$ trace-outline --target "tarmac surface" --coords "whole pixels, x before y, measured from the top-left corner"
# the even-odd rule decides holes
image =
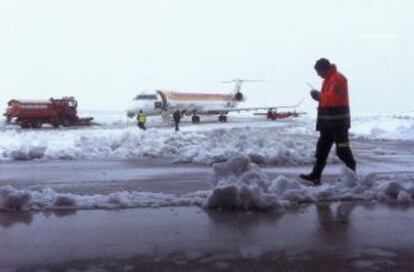
[[[285,211],[251,212],[207,210],[195,207],[153,208],[109,210],[83,210],[27,212],[0,212],[0,271],[414,271],[414,206],[407,204],[385,204],[361,202],[338,202],[299,206]],[[103,194],[124,190],[181,194],[211,188],[208,179],[212,172],[211,167],[199,165],[174,163],[166,158],[131,161],[34,161],[5,162],[0,164],[0,187],[4,185],[33,190],[49,187],[58,192],[69,192],[83,194]],[[414,159],[412,152],[413,142],[391,141],[369,141],[354,139],[353,144],[361,172],[392,173],[413,173],[412,166]],[[280,175],[294,176],[310,170],[309,166],[264,167],[265,172],[271,176]],[[329,165],[325,177],[338,175],[340,165]],[[380,152],[372,152],[377,146],[381,146]]]
[[[205,210],[198,208],[177,208],[73,211],[69,212],[0,213],[0,271],[411,271],[414,266],[414,206],[348,202],[301,206],[286,212],[248,212]]]

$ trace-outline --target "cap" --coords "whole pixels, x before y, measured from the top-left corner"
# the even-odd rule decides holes
[[[331,64],[328,59],[324,58],[320,58],[322,59],[317,60],[314,67],[317,70],[324,70],[328,69],[331,65]]]

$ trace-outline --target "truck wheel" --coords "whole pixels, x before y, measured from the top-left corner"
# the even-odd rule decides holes
[[[64,127],[67,127],[71,126],[71,121],[67,119],[64,119],[62,123]]]
[[[49,122],[54,128],[58,128],[60,125],[60,124],[59,120],[55,118],[51,118],[49,121]]]
[[[219,118],[219,122],[227,122],[227,116],[225,115],[220,115]]]
[[[32,128],[37,129],[41,128],[42,126],[42,122],[37,120],[36,121],[32,121],[31,126]]]
[[[20,127],[23,129],[27,129],[30,128],[31,125],[29,121],[23,121],[20,123]]]

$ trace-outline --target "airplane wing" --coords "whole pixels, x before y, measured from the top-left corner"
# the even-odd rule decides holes
[[[257,111],[264,110],[269,111],[267,110],[287,109],[295,109],[300,106],[304,99],[303,98],[300,102],[295,105],[270,106],[264,107],[265,106],[257,107],[231,108],[207,108],[202,111],[196,113],[200,114],[226,114],[230,112],[242,112]]]

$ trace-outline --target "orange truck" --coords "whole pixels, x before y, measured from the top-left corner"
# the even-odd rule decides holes
[[[64,97],[60,99],[55,99],[51,98],[48,100],[10,100],[5,114],[6,122],[10,124],[16,124],[21,126],[21,128],[41,128],[43,124],[49,124],[56,128],[62,125],[63,127],[91,125],[92,117],[84,118],[79,118],[77,115],[77,101],[72,97]]]

